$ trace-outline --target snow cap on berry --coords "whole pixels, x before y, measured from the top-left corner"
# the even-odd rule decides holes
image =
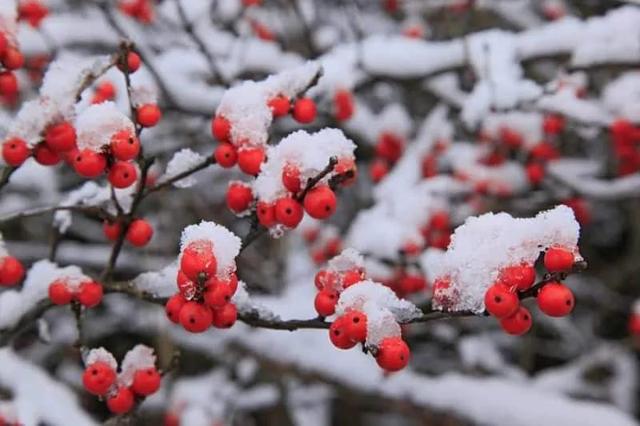
[[[203,240],[211,241],[217,264],[217,275],[220,277],[225,277],[236,270],[235,259],[240,252],[241,244],[241,240],[233,233],[226,228],[212,222],[203,221],[196,225],[189,225],[183,230],[181,238],[181,252],[192,242]]]
[[[118,364],[114,356],[107,350],[103,347],[91,349],[88,353],[84,358],[84,363],[87,367],[97,362],[103,362],[110,366],[114,371],[117,371]]]
[[[136,371],[153,367],[155,367],[156,359],[153,348],[140,344],[139,344],[127,352],[121,364],[121,371],[118,377],[119,383],[126,386],[130,386],[133,381],[133,378]]]
[[[121,130],[128,130],[131,134],[135,134],[135,127],[129,118],[119,110],[113,102],[105,102],[103,103],[91,105],[85,110],[78,115],[76,122],[76,129],[78,138],[77,143],[79,149],[88,148],[98,152],[102,149],[101,148],[110,144],[112,135]]]

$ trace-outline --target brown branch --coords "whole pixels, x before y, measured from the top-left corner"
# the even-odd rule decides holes
[[[0,176],[0,189],[1,189],[9,183],[9,180],[11,176],[17,169],[16,167],[6,166],[2,169],[2,172]]]
[[[37,216],[58,211],[67,211],[78,212],[93,216],[100,217],[98,218],[111,220],[115,218],[102,208],[95,206],[90,206],[75,205],[71,206],[51,206],[36,208],[5,216],[0,219],[0,225],[14,220]]]

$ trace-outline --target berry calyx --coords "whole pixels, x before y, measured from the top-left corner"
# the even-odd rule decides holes
[[[230,168],[234,166],[237,162],[238,158],[238,154],[235,147],[229,143],[220,143],[216,148],[214,152],[214,157],[216,161],[221,167],[226,168]]]
[[[145,396],[155,393],[160,388],[161,380],[161,376],[155,367],[149,367],[135,372],[131,388],[135,394]]]
[[[115,382],[116,378],[116,373],[110,365],[102,361],[97,361],[86,367],[84,372],[82,378],[84,388],[90,393],[94,395],[101,396],[106,394]]]
[[[286,115],[289,113],[290,105],[290,101],[288,97],[281,95],[272,98],[268,101],[268,105],[272,112],[273,118],[278,118]]]
[[[136,182],[137,178],[137,169],[132,163],[124,161],[117,161],[112,165],[108,175],[108,179],[112,186],[116,188],[126,188],[130,186]]]
[[[245,173],[253,176],[257,175],[260,171],[261,166],[264,161],[266,156],[264,148],[260,147],[253,148],[247,148],[239,150],[238,155],[238,160],[237,160],[239,168]]]
[[[162,114],[160,110],[156,104],[146,104],[137,108],[136,113],[136,120],[141,126],[149,128],[150,127],[154,127],[161,120]]]
[[[348,320],[344,317],[337,318],[331,325],[329,331],[329,338],[333,345],[340,349],[346,350],[351,348],[355,346],[357,342],[351,339],[348,334],[346,328],[348,324]]]
[[[67,122],[62,122],[57,124],[49,126],[46,130],[45,135],[45,143],[50,149],[56,152],[66,152],[71,150],[76,147],[77,135],[74,126]]]
[[[552,282],[544,285],[536,297],[537,303],[540,310],[546,314],[553,317],[560,317],[568,315],[573,309],[575,305],[575,299],[571,290],[566,286],[558,282]]]
[[[64,305],[68,304],[72,301],[73,297],[73,293],[69,289],[65,282],[60,280],[57,280],[50,284],[48,290],[48,294],[49,298],[53,304],[58,305]]]
[[[574,261],[574,256],[571,251],[561,247],[551,247],[545,252],[544,259],[544,265],[546,269],[550,272],[564,272],[569,271],[573,267]]]
[[[292,114],[294,119],[300,123],[307,124],[312,122],[315,120],[317,111],[315,102],[310,98],[300,98],[295,101]]]
[[[337,200],[334,192],[327,186],[319,186],[308,191],[304,199],[304,207],[307,213],[312,217],[316,219],[325,219],[331,216],[335,212],[337,205]]]
[[[179,320],[184,329],[193,333],[200,333],[206,331],[211,326],[213,319],[213,315],[210,308],[202,304],[188,300],[184,305],[180,311]]]
[[[261,201],[257,203],[256,210],[257,217],[260,224],[268,228],[276,224],[275,209],[275,204]]]
[[[335,290],[323,289],[317,293],[314,302],[314,306],[317,312],[320,316],[325,317],[335,314],[335,309],[338,299],[338,294]]]
[[[133,392],[129,388],[125,387],[119,387],[117,391],[114,395],[107,399],[107,406],[112,413],[117,414],[123,414],[128,412],[133,408],[135,400]]]
[[[180,313],[183,306],[188,302],[183,296],[179,293],[170,297],[165,305],[165,312],[170,321],[177,324],[180,323]]]
[[[294,199],[290,197],[286,197],[278,200],[275,205],[275,215],[278,222],[289,228],[295,228],[302,220],[304,213],[302,205]]]
[[[150,241],[153,236],[153,228],[146,220],[142,219],[136,219],[131,222],[127,231],[126,238],[129,243],[136,247],[142,247],[146,245]]]
[[[227,303],[222,307],[218,309],[213,310],[213,314],[212,325],[217,328],[224,329],[232,327],[235,323],[237,319],[237,310],[236,306],[232,303]]]
[[[282,183],[286,189],[294,194],[301,190],[301,174],[300,169],[296,166],[292,164],[287,164],[283,167],[282,176]]]
[[[96,282],[92,281],[88,281],[81,284],[77,296],[79,303],[88,308],[96,307],[101,301],[103,296],[103,289],[102,285]]]
[[[73,161],[74,168],[79,175],[86,178],[94,178],[100,176],[104,171],[106,167],[106,160],[105,156],[90,149],[86,148],[77,153]]]
[[[209,241],[203,240],[201,241],[195,241],[186,246],[182,252],[180,263],[181,270],[188,278],[194,282],[198,282],[202,273],[207,278],[215,276],[217,269],[217,260],[213,252],[213,247]]]
[[[500,319],[500,324],[503,330],[509,334],[517,336],[522,335],[529,331],[532,325],[532,320],[530,312],[525,307],[521,306],[511,316],[504,318]]]
[[[110,142],[111,152],[116,159],[123,161],[129,161],[134,159],[139,155],[140,149],[140,143],[138,138],[128,130],[121,130],[112,135]]]
[[[516,312],[520,304],[519,301],[518,296],[509,289],[505,284],[497,283],[487,289],[484,300],[487,311],[494,316],[498,318],[504,318],[510,316]]]
[[[22,264],[19,260],[12,256],[5,256],[0,259],[0,286],[12,286],[18,284],[22,279],[25,273],[24,268]]]
[[[218,115],[213,118],[211,126],[212,135],[217,139],[222,142],[229,141],[231,129],[231,123],[223,116]]]
[[[499,281],[509,287],[515,287],[519,291],[524,291],[530,288],[534,284],[536,275],[535,269],[532,265],[523,264],[519,265],[514,265],[502,269],[499,276]]]
[[[376,356],[376,361],[380,367],[387,371],[398,371],[406,367],[410,359],[410,350],[407,344],[399,337],[388,337],[383,339],[378,347],[378,352]]]
[[[5,162],[9,165],[14,167],[18,167],[26,160],[30,153],[29,148],[24,140],[19,138],[11,138],[3,143],[2,150],[2,155]]]
[[[235,213],[241,213],[247,210],[250,206],[253,199],[253,194],[250,186],[240,182],[232,182],[228,188],[226,196],[226,203],[229,209]]]

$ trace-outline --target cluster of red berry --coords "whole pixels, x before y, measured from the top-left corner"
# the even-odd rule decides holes
[[[424,153],[421,162],[421,172],[423,178],[430,178],[439,175],[439,168],[438,164],[440,155],[445,152],[450,144],[448,140],[440,138],[435,141],[434,142],[430,150]]]
[[[314,301],[314,306],[319,316],[326,317],[333,315],[341,292],[347,288],[366,279],[366,272],[363,267],[353,266],[346,269],[328,268],[319,270],[316,275],[314,281],[316,287],[318,291]]]
[[[153,22],[155,14],[152,0],[121,0],[118,5],[119,10],[124,14],[138,21],[143,24],[149,24]]]
[[[395,292],[398,297],[403,298],[412,294],[416,294],[425,291],[428,287],[428,283],[426,279],[422,274],[407,267],[399,266],[390,278],[378,278],[374,280],[385,285]]]
[[[39,27],[43,19],[46,18],[49,13],[48,8],[39,0],[21,0],[18,5],[18,20],[25,21],[35,28]]]
[[[370,166],[369,173],[371,178],[374,183],[381,181],[389,172],[402,155],[404,150],[405,144],[404,138],[390,131],[382,131],[378,137],[378,140],[375,147],[375,157]]]
[[[129,380],[120,380],[117,374],[115,366],[105,360],[98,359],[87,365],[82,377],[83,386],[89,393],[105,399],[109,410],[115,414],[123,414],[131,411],[136,403],[157,392],[161,384],[161,374],[154,366],[144,367],[128,373],[133,375]]]
[[[6,33],[0,30],[0,60],[3,69],[0,69],[0,97],[7,102],[12,102],[16,99],[18,92],[18,79],[13,71],[17,70],[23,66],[25,61],[24,57],[16,45],[12,42],[12,38]]]
[[[0,286],[8,287],[16,285],[23,279],[25,273],[24,268],[21,262],[16,258],[7,254],[0,258]]]
[[[235,304],[230,302],[238,287],[238,280],[236,274],[232,272],[222,276],[217,274],[218,266],[212,243],[206,239],[190,242],[182,251],[177,279],[178,292],[168,300],[165,306],[165,310],[168,317],[172,322],[181,324],[185,330],[195,333],[200,333],[205,331],[211,326],[218,328],[230,328],[237,320],[237,310]]]
[[[451,222],[449,214],[446,210],[439,210],[432,213],[426,223],[419,229],[423,239],[422,245],[415,241],[407,241],[403,247],[403,253],[408,256],[417,256],[427,247],[431,247],[446,250],[450,242],[452,230]]]
[[[101,284],[88,277],[66,277],[62,276],[50,283],[48,290],[49,300],[56,305],[65,305],[75,301],[87,308],[92,308],[98,305],[102,301],[103,295],[103,288]]]
[[[355,109],[355,105],[354,101],[353,94],[350,90],[344,89],[337,89],[334,94],[333,98],[333,102],[334,108],[333,110],[336,120],[340,121],[344,121],[348,120],[353,116]]]
[[[143,219],[134,219],[129,225],[125,237],[128,242],[135,247],[145,247],[153,237],[153,228],[149,222]],[[103,224],[103,232],[106,238],[111,241],[116,241],[119,237],[122,231],[122,225],[118,222],[105,221]]]
[[[640,171],[640,127],[635,126],[627,120],[623,119],[618,119],[613,122],[609,129],[611,140],[613,147],[613,152],[616,162],[617,172],[620,177]]]
[[[500,320],[500,324],[504,331],[513,335],[522,335],[530,329],[532,324],[532,318],[528,309],[521,305],[518,293],[528,291],[535,282],[536,273],[533,265],[524,264],[507,267],[500,271],[498,282],[489,287],[485,295],[485,306],[488,312]],[[575,303],[573,294],[570,289],[555,279],[543,283],[536,295],[537,305],[542,312],[553,317],[559,317],[567,315],[573,310]],[[553,273],[569,272],[574,264],[574,253],[570,250],[560,247],[550,247],[544,254],[544,265],[548,272]]]
[[[312,260],[318,265],[325,263],[326,261],[339,254],[343,247],[342,239],[340,237],[339,231],[334,225],[321,226],[317,223],[309,224],[302,229],[302,236],[309,249]]]

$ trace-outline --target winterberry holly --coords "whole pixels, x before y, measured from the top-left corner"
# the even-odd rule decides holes
[[[115,393],[107,399],[107,406],[112,413],[117,414],[123,414],[129,412],[133,408],[135,401],[133,392],[128,388],[123,386],[119,387]]]
[[[515,287],[519,291],[524,291],[530,288],[534,284],[536,275],[535,269],[532,265],[524,264],[516,265],[506,267],[501,270],[499,277],[499,281],[509,287]]]
[[[128,130],[121,130],[112,135],[110,142],[111,152],[116,159],[123,161],[129,161],[134,159],[139,155],[140,149],[140,143],[138,138]]]
[[[29,148],[27,144],[23,139],[17,138],[11,138],[4,142],[2,148],[2,155],[5,162],[9,165],[14,167],[18,167],[26,160],[30,153]]]
[[[367,335],[367,316],[363,312],[355,310],[351,310],[344,315],[345,324],[344,329],[349,339],[355,342],[365,342]]]
[[[235,213],[241,213],[247,210],[250,206],[253,199],[253,194],[250,186],[240,182],[232,182],[228,188],[226,196],[226,203],[229,209]]]
[[[333,345],[340,349],[346,350],[351,348],[355,346],[357,342],[351,339],[347,333],[346,328],[348,324],[348,320],[344,317],[337,318],[331,325],[329,329],[329,338]]]
[[[292,114],[294,119],[300,123],[307,124],[312,122],[315,120],[317,111],[315,102],[310,98],[300,98],[295,101]]]
[[[238,158],[237,162],[240,169],[245,173],[253,176],[257,175],[260,171],[261,166],[264,161],[266,156],[264,148],[260,147],[255,147],[253,148],[246,148],[238,150]]]
[[[6,69],[11,70],[15,70],[21,68],[24,64],[24,57],[20,51],[14,48],[7,48],[3,57],[2,62]]]
[[[276,201],[275,208],[275,215],[278,222],[289,228],[295,228],[302,220],[304,213],[302,205],[294,199],[290,197],[283,197]]]
[[[369,170],[369,174],[373,182],[376,183],[380,182],[389,172],[389,165],[385,160],[381,159],[375,159],[371,164]]]
[[[500,324],[504,331],[509,334],[518,336],[526,333],[530,329],[532,324],[532,320],[530,312],[525,307],[521,306],[512,314],[513,315],[500,319]]]
[[[282,182],[285,188],[289,191],[295,194],[301,190],[301,174],[300,169],[296,166],[292,164],[287,164],[283,167],[282,176]]]
[[[518,296],[505,285],[500,283],[497,283],[488,288],[485,294],[484,301],[487,311],[494,316],[498,318],[504,318],[509,316],[516,312],[520,304]]]
[[[69,304],[72,300],[74,296],[66,283],[62,280],[57,280],[50,284],[48,290],[48,294],[49,298],[54,305],[64,305]]]
[[[170,297],[165,305],[165,312],[167,316],[172,322],[177,324],[180,323],[180,313],[183,306],[188,302],[183,296],[179,293]]]
[[[88,148],[85,148],[78,152],[75,157],[73,164],[74,168],[79,175],[86,178],[94,178],[100,176],[104,171],[107,164],[105,156]]]
[[[12,286],[18,284],[23,278],[25,273],[24,268],[22,264],[19,260],[12,256],[5,256],[0,259],[0,286]]]
[[[237,319],[237,310],[236,306],[232,303],[228,303],[218,309],[213,310],[212,325],[217,328],[224,329],[232,327],[235,323]]]
[[[84,388],[90,393],[97,396],[102,396],[107,393],[116,380],[116,373],[112,367],[112,366],[102,361],[97,361],[86,367],[84,372],[82,378]]]
[[[74,126],[67,122],[62,122],[50,126],[46,129],[45,136],[45,143],[50,149],[56,152],[66,152],[76,147],[77,135]]]
[[[144,104],[146,105],[139,106],[136,110],[136,120],[141,126],[146,127],[154,127],[161,120],[162,114],[160,110],[157,105],[153,104]]]
[[[103,221],[103,233],[108,240],[113,241],[117,240],[121,232],[121,225],[117,222]]]
[[[137,169],[132,163],[124,161],[116,161],[111,167],[108,175],[108,179],[112,186],[116,188],[126,188],[130,186],[136,182],[137,178]]]
[[[189,243],[182,252],[180,263],[181,271],[191,280],[195,282],[199,281],[202,274],[206,278],[215,276],[217,269],[217,260],[214,254],[212,245],[209,241],[203,240]]]
[[[131,388],[135,394],[143,396],[148,396],[156,392],[160,388],[161,380],[161,376],[155,367],[144,368],[146,369],[137,370],[134,374]]]
[[[337,200],[334,192],[327,186],[317,186],[306,193],[304,200],[304,207],[307,213],[312,217],[316,219],[325,219],[331,216],[335,212],[337,204]]]
[[[257,203],[256,210],[257,217],[260,224],[268,228],[276,224],[275,209],[275,204],[261,201]]]
[[[200,333],[206,331],[211,326],[213,319],[213,315],[210,308],[202,304],[188,300],[181,309],[179,317],[180,323],[187,331],[194,333]]]
[[[126,60],[122,63],[118,63],[118,68],[123,72],[135,73],[140,67],[141,63],[141,58],[136,52],[130,51],[127,55]]]
[[[97,306],[101,302],[103,295],[103,289],[102,285],[96,282],[92,281],[86,281],[81,284],[77,296],[78,302],[87,308],[91,308]]]
[[[11,97],[17,95],[19,87],[18,82],[16,75],[12,72],[8,71],[3,71],[5,72],[0,72],[0,96]]]
[[[203,294],[204,301],[206,305],[212,308],[217,309],[222,307],[230,301],[232,296],[231,289],[227,286],[214,284],[207,287]]]
[[[231,124],[225,117],[221,116],[215,116],[212,121],[211,128],[212,133],[215,138],[222,142],[228,142],[230,138],[231,128]]]
[[[381,341],[378,347],[378,351],[376,355],[376,361],[380,367],[387,371],[393,372],[398,371],[406,367],[410,359],[410,350],[407,344],[399,337],[387,337]]]
[[[126,238],[129,243],[136,247],[142,247],[148,244],[148,242],[152,239],[153,235],[153,228],[146,220],[142,219],[134,219],[130,224],[126,234]]]
[[[238,159],[238,155],[237,151],[235,147],[229,143],[223,142],[218,145],[214,152],[214,157],[216,161],[221,167],[226,168],[231,168],[237,163]]]
[[[268,101],[268,105],[272,112],[273,118],[278,118],[286,115],[289,113],[290,105],[290,101],[288,97],[281,95],[272,98]]]
[[[574,264],[574,255],[571,251],[561,247],[551,247],[545,252],[544,259],[544,265],[546,269],[550,272],[563,272],[570,271]]]
[[[46,166],[52,166],[57,164],[61,161],[61,157],[54,151],[49,148],[45,143],[40,143],[34,148],[33,152],[33,156],[36,161],[40,164]]]
[[[335,290],[323,289],[317,293],[314,302],[314,306],[317,312],[320,316],[325,317],[335,314],[335,309],[338,299],[338,294]]]
[[[354,112],[354,101],[352,93],[348,90],[340,89],[335,92],[334,98],[335,116],[338,121],[345,121],[351,118]]]
[[[314,280],[315,285],[318,290],[326,289],[330,290],[334,288],[338,280],[338,276],[335,272],[327,270],[321,270],[316,273]]]
[[[575,299],[573,294],[569,288],[558,282],[552,282],[544,285],[536,297],[537,303],[540,310],[546,314],[553,317],[560,317],[568,315],[573,309],[575,305]]]

